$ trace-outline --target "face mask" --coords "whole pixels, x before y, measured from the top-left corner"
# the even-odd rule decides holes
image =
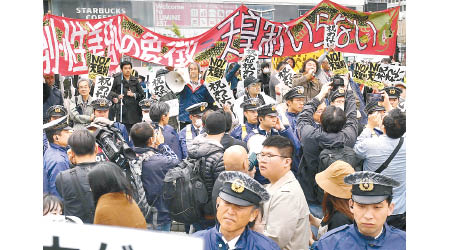
[[[198,128],[200,128],[202,125],[202,120],[201,119],[197,119],[195,122],[194,126]]]
[[[263,71],[263,73],[269,73],[270,71],[270,69],[268,68],[264,68]]]

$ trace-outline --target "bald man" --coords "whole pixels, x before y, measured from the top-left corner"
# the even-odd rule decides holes
[[[233,145],[226,149],[223,156],[224,165],[225,167],[225,171],[238,171],[247,174],[253,178],[256,170],[249,171],[249,164],[248,155],[246,150],[243,146],[239,145]],[[213,189],[212,194],[212,199],[213,201],[217,199],[219,193],[223,183],[216,179]],[[216,212],[216,207],[214,207],[214,215]]]

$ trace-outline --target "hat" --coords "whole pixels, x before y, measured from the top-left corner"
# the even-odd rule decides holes
[[[332,92],[330,93],[329,98],[330,102],[335,102],[333,101],[339,97],[344,97],[345,95],[345,89],[341,88],[336,89],[334,92]]]
[[[261,106],[257,109],[258,115],[259,116],[264,116],[269,115],[274,116],[278,116],[278,112],[277,112],[275,104],[268,104]]]
[[[394,84],[395,87],[400,86],[404,87],[406,90],[406,84],[402,82],[399,82]]]
[[[191,115],[201,115],[205,112],[208,105],[209,104],[205,102],[201,102],[192,105],[185,109]]]
[[[45,124],[44,125],[43,129],[46,131],[57,130],[73,130],[72,127],[69,126],[69,118],[67,115],[52,121]]]
[[[228,202],[240,206],[251,206],[256,205],[258,206],[261,202],[265,202],[269,200],[270,196],[266,189],[257,181],[248,175],[238,171],[224,171],[218,176],[218,180],[223,183],[219,193],[219,197]]]
[[[152,99],[148,98],[150,99],[144,99],[139,102],[139,105],[142,111],[147,111],[149,110],[152,103],[156,102],[156,100]]]
[[[389,98],[399,98],[399,97],[402,92],[402,90],[396,87],[387,87],[383,89],[383,90],[388,94]]]
[[[302,86],[298,86],[289,90],[284,96],[284,100],[290,100],[297,97],[304,98],[305,98],[304,91],[304,87]]]
[[[257,83],[261,83],[262,81],[262,80],[258,78],[258,79],[252,76],[247,77],[244,81],[244,86],[245,88],[252,84]]]
[[[56,116],[61,117],[67,115],[67,112],[63,105],[54,105],[47,109],[46,113],[46,117],[51,118],[49,117]]]
[[[241,103],[240,107],[243,108],[244,111],[249,110],[255,110],[261,106],[261,100],[258,98],[250,98],[246,100],[245,99],[243,103]]]
[[[222,133],[224,133],[226,129],[226,120],[225,116],[222,112],[218,111],[214,111],[210,113],[209,113],[205,121],[205,129],[207,134],[212,135],[216,135]]]
[[[382,106],[378,105],[378,100],[370,100],[366,105],[364,110],[366,113],[367,114],[371,113],[375,111],[385,111],[385,108]]]
[[[92,105],[94,110],[109,110],[112,104],[112,102],[104,98],[99,98],[92,101],[91,105]]]
[[[399,186],[399,182],[393,179],[378,173],[367,171],[360,171],[347,176],[344,178],[344,182],[352,185],[352,199],[356,202],[362,204],[374,204],[379,203],[391,196],[393,188]]]
[[[352,186],[348,184],[344,183],[344,178],[350,174],[354,173],[355,171],[351,165],[344,161],[338,160],[333,163],[326,169],[320,173],[316,174],[315,179],[320,188],[321,188],[328,193],[336,197],[344,199],[351,199],[351,190]]]

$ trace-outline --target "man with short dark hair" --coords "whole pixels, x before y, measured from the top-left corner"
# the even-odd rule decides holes
[[[298,178],[312,214],[316,217],[322,218],[322,211],[321,200],[318,200],[316,193],[317,185],[314,177],[317,172],[319,164],[319,154],[324,149],[342,148],[346,146],[353,148],[356,140],[358,129],[358,121],[356,117],[356,107],[355,98],[351,89],[349,87],[345,92],[345,103],[344,110],[332,105],[326,107],[320,116],[321,127],[317,125],[314,118],[314,114],[331,88],[330,83],[325,83],[317,96],[311,99],[305,106],[303,110],[298,117],[298,127],[297,131],[303,148],[303,154],[299,168],[300,169]]]
[[[270,199],[264,204],[264,213],[261,221],[257,223],[256,230],[275,241],[281,249],[309,249],[310,229],[308,205],[302,190],[294,174],[290,171],[294,149],[293,143],[288,139],[281,136],[275,135],[267,138],[263,143],[263,148],[257,156],[261,173],[265,177],[271,182],[265,186],[270,195]]]
[[[45,193],[49,193],[58,197],[61,198],[61,194],[57,190],[55,183],[58,174],[63,171],[69,169],[70,165],[69,160],[67,153],[68,147],[68,140],[73,130],[68,123],[68,116],[66,115],[50,122],[44,125],[44,130],[46,134],[47,139],[49,143],[49,146],[44,155],[43,160],[43,182],[44,180],[43,191]]]
[[[396,205],[391,217],[388,217],[388,224],[406,231],[406,143],[404,142],[406,129],[406,114],[397,109],[392,109],[382,118],[380,114],[374,114],[369,117],[369,123],[358,138],[354,148],[355,153],[364,159],[363,168],[364,171],[376,171],[390,156],[399,143],[402,141],[399,150],[392,159],[388,165],[389,166],[380,173],[397,181],[401,184],[393,189],[393,200]],[[382,119],[384,135],[376,136],[373,135],[369,126],[373,115],[380,123]]]
[[[116,114],[116,120],[124,124],[129,134],[132,125],[142,120],[142,113],[140,108],[138,104],[141,99],[145,98],[145,94],[140,83],[138,82],[137,77],[132,75],[132,66],[131,62],[127,61],[122,61],[120,66],[122,73],[114,78],[113,85],[108,98],[112,100],[114,104],[120,105],[119,99],[123,102],[122,109],[122,115],[120,112],[120,106],[118,106],[118,110]]]
[[[93,223],[94,218],[95,206],[87,175],[92,168],[95,167],[96,163],[97,148],[94,135],[86,129],[75,130],[69,138],[68,143],[70,147],[67,153],[70,161],[74,166],[73,168],[65,170],[58,175],[56,179],[56,188],[63,198],[64,210],[64,215],[71,216],[77,216],[85,223]]]
[[[145,122],[140,123],[136,123],[131,129],[131,137],[135,145],[134,151],[138,154],[138,156],[144,157],[144,161],[142,163],[142,180],[147,200],[151,207],[151,213],[149,217],[153,219],[148,223],[148,228],[150,229],[162,231],[170,231],[171,225],[171,220],[169,211],[164,202],[162,195],[162,189],[164,184],[163,180],[168,170],[174,168],[180,162],[177,156],[169,146],[165,143],[165,139],[162,132],[154,133],[155,131],[149,123]]]
[[[393,179],[373,172],[363,171],[350,174],[344,178],[344,183],[352,185],[352,197],[349,201],[350,210],[353,214],[355,223],[350,225],[347,224],[334,229],[328,232],[312,245],[312,249],[317,250],[324,250],[333,249],[337,250],[360,249],[380,249],[384,250],[399,249],[406,249],[406,234],[405,232],[390,226],[386,222],[387,217],[392,214],[394,207],[394,203],[392,203],[392,189],[400,184]]]
[[[181,147],[179,143],[179,138],[178,134],[173,127],[169,125],[169,116],[170,106],[165,102],[155,102],[150,105],[149,114],[150,118],[152,121],[152,125],[155,129],[157,131],[160,129],[164,136],[164,140],[167,145],[174,151],[178,158],[178,159],[182,159],[182,151]]]

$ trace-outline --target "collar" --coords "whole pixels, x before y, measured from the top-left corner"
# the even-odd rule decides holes
[[[248,231],[249,229],[248,224],[240,236],[236,237],[238,239],[235,245],[235,248],[233,249],[245,249],[245,248],[247,244]],[[225,246],[226,242],[224,240],[223,236],[220,232],[220,225],[217,221],[215,228],[214,226],[214,231],[216,238],[216,247],[220,244],[224,244]],[[235,240],[234,238],[232,241]]]
[[[81,104],[85,104],[84,103],[83,99],[81,95],[78,95],[76,98],[76,103],[77,105]],[[86,103],[89,104],[92,102],[92,97],[89,95]]]
[[[378,246],[383,246],[387,234],[390,233],[390,230],[386,222],[384,223],[382,231],[380,235],[376,238],[364,235],[359,232],[356,222],[354,221],[353,227],[354,226],[353,230],[354,230],[356,235],[360,238],[364,240],[367,244]]]
[[[193,93],[197,91],[203,84],[204,83],[200,80],[197,82],[198,83],[194,85],[191,80],[190,82],[185,85],[190,88]]]
[[[50,143],[50,146],[57,150],[67,152],[67,151],[70,147],[68,146],[64,147],[54,143]]]
[[[256,128],[258,124],[251,124],[247,122],[245,122],[246,127],[250,129]]]
[[[287,115],[296,117],[299,113],[295,113],[287,111],[286,112]]]
[[[286,184],[296,180],[295,176],[292,171],[288,171],[284,176],[279,179],[279,180],[272,184],[273,183],[268,184],[266,187],[267,190],[276,190]]]

